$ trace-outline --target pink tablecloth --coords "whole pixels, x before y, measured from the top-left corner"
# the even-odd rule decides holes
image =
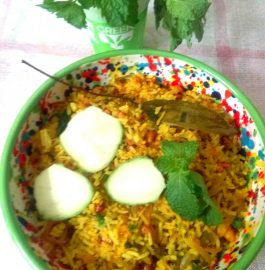
[[[0,143],[0,153],[3,147],[6,136],[13,120],[20,108],[36,88],[46,79],[40,74],[21,64],[21,59],[25,59],[50,73],[53,73],[68,64],[92,53],[86,29],[81,31],[74,28],[34,5],[42,1],[14,0],[1,0],[0,5]],[[203,41],[199,44],[195,41],[192,48],[188,49],[185,44],[180,46],[176,51],[200,60],[217,69],[237,84],[254,103],[261,113],[265,117],[265,76],[264,72],[265,62],[265,0],[215,0],[209,10],[207,17],[207,22]],[[0,215],[0,245],[1,269],[10,269],[29,270],[30,268],[15,248],[7,233],[2,217]],[[154,17],[150,8],[145,37],[145,47],[168,49],[168,35],[162,30],[156,32],[154,28]],[[264,248],[249,269],[265,270],[265,250]]]

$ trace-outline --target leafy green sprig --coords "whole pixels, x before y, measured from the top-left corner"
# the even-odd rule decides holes
[[[43,8],[54,14],[59,18],[63,18],[65,21],[79,29],[86,28],[86,19],[85,10],[92,8],[98,8],[101,10],[101,14],[107,21],[113,27],[125,25],[129,25],[134,26],[138,21],[138,0],[68,0],[64,1],[44,0],[42,4],[38,5]]]
[[[208,191],[203,178],[199,173],[189,170],[189,166],[197,154],[198,143],[194,141],[181,143],[169,141],[163,141],[161,145],[163,156],[156,161],[156,166],[167,178],[167,184],[165,192],[165,197],[173,211],[188,220],[202,219],[205,224],[212,225],[217,225],[223,222],[222,214],[208,194]]]
[[[191,40],[194,33],[199,42],[203,38],[205,19],[205,15],[210,5],[210,0],[154,0],[154,10],[156,21],[156,28],[162,27],[169,31],[171,38],[170,47],[172,51],[186,39],[188,46],[191,46]],[[98,8],[101,12],[102,17],[105,18],[110,26],[115,27],[125,25],[135,26],[138,21],[138,0],[67,0],[63,1],[45,0],[39,6],[55,14],[58,18],[62,18],[70,24],[80,29],[82,28],[86,28],[86,19],[85,10],[92,8]]]
[[[181,44],[183,40],[186,40],[189,47],[191,46],[191,40],[194,33],[198,41],[201,41],[204,33],[205,16],[210,5],[210,0],[155,0],[154,4],[156,23],[157,29],[160,25],[164,28],[170,32],[171,38],[170,46],[171,50],[172,50]]]

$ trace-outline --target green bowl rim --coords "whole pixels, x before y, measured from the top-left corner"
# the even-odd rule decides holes
[[[21,128],[29,113],[43,95],[55,82],[49,78],[37,89],[24,105],[20,111],[9,132],[2,154],[0,166],[0,203],[7,228],[14,242],[20,251],[22,253],[33,269],[43,269],[47,264],[42,260],[36,256],[32,248],[29,246],[27,238],[22,231],[20,227],[14,213],[8,188],[7,182],[9,173],[8,172],[8,166],[4,166],[9,163],[9,162],[16,138]],[[205,64],[199,61],[183,55],[167,51],[150,49],[132,49],[128,50],[123,50],[109,51],[86,57],[79,60],[65,67],[53,75],[60,78],[68,74],[78,68],[82,65],[110,57],[132,55],[152,55],[171,58],[181,60],[203,70],[214,77],[228,88],[241,102],[249,112],[256,125],[257,129],[261,135],[264,146],[265,144],[265,124],[261,115],[253,104],[238,87],[233,84],[232,82],[219,72]],[[265,218],[263,221],[256,236],[252,241],[242,257],[234,265],[230,270],[239,270],[246,269],[254,259],[265,242]]]

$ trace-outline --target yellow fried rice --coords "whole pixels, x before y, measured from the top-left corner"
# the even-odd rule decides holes
[[[108,167],[101,171],[93,174],[81,172],[91,180],[96,191],[92,201],[82,213],[66,221],[56,222],[45,221],[41,223],[43,227],[34,237],[43,241],[43,247],[47,250],[47,254],[53,253],[53,260],[66,269],[85,269],[92,270],[96,269],[161,270],[171,269],[192,270],[192,262],[196,261],[206,269],[210,267],[228,244],[236,240],[237,232],[231,225],[233,220],[244,216],[247,208],[247,182],[246,177],[249,171],[244,158],[239,153],[240,145],[236,136],[224,136],[170,126],[164,123],[158,124],[148,119],[138,104],[148,100],[157,99],[174,99],[178,98],[200,103],[217,111],[221,110],[220,106],[209,96],[196,94],[196,89],[189,91],[185,91],[180,87],[158,84],[154,78],[137,75],[128,78],[114,81],[110,85],[96,87],[93,91],[100,93],[113,93],[117,95],[121,94],[133,99],[137,104],[124,99],[112,98],[91,95],[88,91],[75,91],[63,102],[57,103],[58,111],[65,112],[71,116],[89,106],[93,105],[101,108],[107,113],[119,119],[124,128],[124,138],[114,159]],[[187,221],[182,218],[171,209],[162,194],[159,200],[152,204],[137,206],[129,206],[118,203],[111,200],[103,187],[105,180],[116,167],[125,161],[138,156],[146,156],[155,159],[161,156],[160,144],[162,140],[187,141],[199,141],[199,149],[198,154],[190,167],[203,175],[210,195],[224,216],[224,224],[217,226],[205,225],[201,220]],[[55,113],[43,128],[32,137],[33,148],[32,159],[37,160],[36,167],[36,175],[42,170],[55,163],[62,163],[68,168],[80,171],[76,163],[64,151],[59,142],[57,132],[59,117]],[[59,269],[57,265],[53,269]]]

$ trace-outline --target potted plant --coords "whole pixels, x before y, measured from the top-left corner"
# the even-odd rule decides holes
[[[80,29],[87,28],[90,36],[90,40],[96,53],[108,50],[127,48],[140,48],[143,44],[144,30],[149,0],[69,0],[63,1],[45,0],[39,6],[47,10],[52,13],[55,13],[58,18],[62,18],[70,24]],[[185,39],[189,47],[191,44],[191,39],[194,33],[199,42],[202,39],[205,20],[205,15],[210,5],[210,0],[154,0],[154,10],[156,22],[156,28],[161,26],[170,32],[171,39],[170,42],[170,50],[175,49]]]

